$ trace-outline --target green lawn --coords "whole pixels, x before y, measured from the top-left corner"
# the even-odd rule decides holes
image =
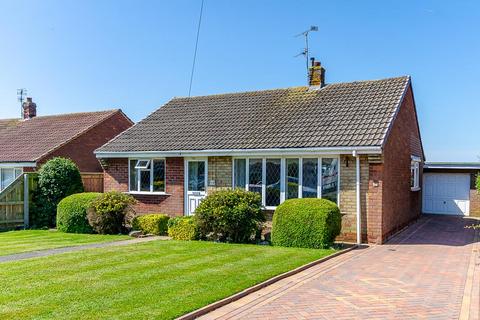
[[[0,264],[0,318],[19,319],[171,319],[235,293],[274,276],[309,262],[333,253],[333,250],[298,249],[251,245],[222,244],[210,242],[155,241],[119,247],[110,247]]]
[[[0,256],[37,250],[48,249],[71,246],[76,246],[84,244],[102,242],[106,242],[118,240],[129,239],[129,236],[104,235],[82,234],[78,234],[64,233],[55,231],[43,230],[26,230],[22,231],[18,231],[0,232]]]

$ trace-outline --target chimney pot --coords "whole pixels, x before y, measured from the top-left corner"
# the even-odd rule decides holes
[[[31,97],[27,97],[26,101],[22,103],[23,111],[23,119],[26,120],[30,119],[36,116],[36,103],[34,103]]]

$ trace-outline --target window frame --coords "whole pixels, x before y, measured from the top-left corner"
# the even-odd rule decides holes
[[[419,191],[421,190],[420,181],[420,170],[421,158],[412,155],[411,157],[410,168],[410,179],[412,179],[412,174],[413,176],[413,187],[410,183],[410,187],[411,191]]]
[[[303,159],[310,159],[315,158],[317,161],[317,198],[322,198],[322,158],[337,159],[338,166],[337,171],[338,178],[337,179],[337,205],[340,205],[340,173],[341,167],[340,156],[337,154],[331,155],[327,154],[325,155],[283,156],[274,155],[268,156],[258,155],[232,157],[232,188],[236,188],[235,175],[235,159],[245,159],[245,190],[249,191],[249,175],[250,159],[262,159],[262,190],[261,194],[262,198],[262,206],[267,210],[275,210],[277,206],[266,206],[266,159],[280,159],[280,204],[286,200],[286,185],[285,181],[286,177],[286,159],[298,159],[298,166],[299,170],[298,177],[298,198],[302,198],[303,184]]]
[[[10,184],[14,182],[18,177],[24,173],[23,171],[23,167],[0,167],[0,192],[7,188]],[[12,182],[5,186],[3,186],[3,171],[5,170],[12,170],[14,179],[13,178]],[[17,172],[19,172],[18,176],[17,173]]]
[[[131,194],[157,195],[167,195],[168,193],[166,192],[167,186],[166,175],[167,167],[166,158],[128,158],[128,193]],[[154,165],[155,161],[164,161],[164,173],[163,177],[165,182],[165,191],[153,191],[154,185],[153,187],[154,177]],[[149,191],[140,191],[141,179],[141,172],[150,172],[150,186]],[[137,190],[131,190],[131,161],[138,161],[133,168],[137,171],[136,178],[136,183]],[[143,168],[144,166],[137,168],[138,162],[141,161],[148,161],[149,168]]]

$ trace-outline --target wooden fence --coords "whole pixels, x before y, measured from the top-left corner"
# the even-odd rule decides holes
[[[81,173],[82,181],[84,186],[85,192],[103,192],[103,173]]]
[[[12,183],[0,193],[0,229],[10,229],[12,228],[28,226],[29,222],[29,209],[31,193],[30,191],[34,189],[36,182],[33,174],[22,174]]]

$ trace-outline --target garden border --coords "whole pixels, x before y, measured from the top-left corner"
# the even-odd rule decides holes
[[[350,247],[339,251],[331,255],[324,257],[301,266],[266,280],[265,281],[241,291],[223,299],[210,304],[176,318],[176,320],[192,320],[209,313],[217,309],[240,299],[250,294],[260,290],[281,280],[294,275],[307,269],[331,259],[353,250],[360,247],[356,244],[344,244]]]

